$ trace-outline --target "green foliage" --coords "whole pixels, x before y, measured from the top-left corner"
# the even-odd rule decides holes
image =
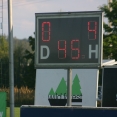
[[[27,50],[26,49],[24,58],[29,61],[29,65],[27,67],[27,71],[28,75],[26,74],[25,73],[25,77],[24,81],[25,85],[29,87],[29,88],[33,88],[34,90],[35,86],[35,82],[36,74],[36,69],[34,67],[34,55],[35,41],[35,37],[34,39],[31,35],[28,40],[29,40],[29,44],[31,47],[31,51]]]
[[[7,58],[8,60],[8,41],[7,41],[5,36],[0,36],[0,59],[6,59]]]
[[[14,85],[18,87],[19,89],[22,86],[35,87],[31,85],[33,80],[28,82],[28,81],[31,76],[31,74],[34,74],[34,72],[28,69],[32,68],[31,67],[32,65],[34,69],[34,65],[31,64],[31,58],[30,60],[25,58],[24,57],[26,53],[25,52],[25,51],[29,51],[32,55],[32,49],[27,39],[22,39],[22,40],[15,37],[13,38],[14,44]],[[0,59],[0,87],[6,86],[4,87],[9,87],[9,62],[8,58],[9,60],[8,51],[8,41],[5,36],[0,36],[0,56],[1,54]],[[29,84],[29,85],[26,84],[30,83]],[[34,45],[33,46],[34,48]]]
[[[30,47],[31,47],[31,51],[26,49],[25,54],[25,56],[24,57],[28,60],[30,60],[30,64],[33,64],[34,66],[34,56],[35,52],[34,54],[35,44],[35,37],[34,39],[31,35],[28,39]]]
[[[28,40],[25,39],[21,40],[20,40],[15,37],[14,40],[14,79],[15,83],[14,81],[15,87],[16,85],[19,89],[21,86],[25,86],[25,80],[24,82],[25,76],[25,74],[28,74],[27,69],[28,59],[27,61],[24,57],[26,48],[28,50],[30,50],[30,46]]]
[[[8,80],[9,76],[8,78],[9,74],[9,69],[8,64],[9,66],[8,61],[8,42],[5,36],[0,36],[0,74],[1,72],[0,77],[0,87],[4,86],[6,83],[8,87],[9,82],[9,78]]]
[[[104,59],[105,59],[109,58],[117,60],[117,0],[113,0],[113,2],[109,4],[110,8],[107,6],[109,5],[104,5],[100,7],[100,11],[101,9],[104,13],[104,17],[107,18],[110,23],[110,25],[109,25],[105,23],[104,24],[104,32],[103,39],[104,37],[103,44],[103,51],[104,55],[103,53]],[[112,10],[110,10],[111,7]]]

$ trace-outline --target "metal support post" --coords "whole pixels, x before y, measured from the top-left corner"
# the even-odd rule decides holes
[[[8,0],[8,27],[9,41],[9,78],[10,92],[10,117],[14,117],[14,66],[13,51],[13,31],[12,16],[12,0]]]
[[[71,101],[72,97],[71,99],[72,93],[72,69],[68,69],[67,72],[67,106],[71,106]]]

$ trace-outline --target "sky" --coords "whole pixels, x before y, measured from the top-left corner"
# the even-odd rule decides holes
[[[34,38],[35,26],[35,13],[52,12],[65,12],[76,11],[74,12],[83,11],[95,11],[99,10],[99,6],[101,6],[108,3],[108,0],[12,0],[12,4],[13,18],[13,37],[17,37],[18,39],[22,39],[27,38],[27,40],[29,36],[33,36]],[[3,34],[8,35],[8,2],[7,0],[3,0]],[[0,5],[2,5],[2,0],[0,0]],[[1,28],[0,30],[0,34],[2,32]],[[0,11],[1,11],[1,7],[0,6]],[[1,16],[1,12],[0,13]]]

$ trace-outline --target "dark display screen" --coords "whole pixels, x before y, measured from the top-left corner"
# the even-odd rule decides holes
[[[99,17],[98,16],[96,17],[68,17],[66,18],[62,17],[46,18],[41,18],[37,20],[38,24],[37,23],[38,30],[37,34],[38,44],[39,45],[38,50],[38,59],[38,63],[42,63],[46,64],[47,63],[51,64],[60,63],[84,63],[98,63],[99,61],[99,38],[99,25],[100,25],[99,21]]]
[[[111,68],[105,68],[107,67],[103,68],[103,83],[102,81],[103,85],[102,83],[103,87],[103,91],[101,92],[103,92],[102,96],[103,94],[102,99],[102,107],[117,107],[117,68],[115,65],[115,69],[113,66],[113,68],[109,67]]]

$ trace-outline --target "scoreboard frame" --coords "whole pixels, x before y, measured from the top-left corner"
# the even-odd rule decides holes
[[[35,68],[51,68],[49,69],[56,68],[61,68],[59,69],[64,68],[98,68],[102,66],[102,62],[103,46],[103,13],[100,11],[88,11],[86,12],[61,12],[45,13],[35,13]],[[40,27],[39,22],[44,19],[45,22],[45,19],[58,19],[62,18],[62,19],[66,18],[70,19],[68,18],[83,18],[87,17],[85,18],[94,17],[98,17],[99,19],[99,23],[98,27],[99,25],[98,33],[99,31],[98,35],[99,39],[98,37],[98,44],[97,42],[98,48],[98,59],[95,63],[92,58],[92,62],[88,62],[88,59],[86,63],[82,62],[78,62],[80,63],[76,62],[75,63],[73,62],[64,62],[66,63],[62,62],[63,63],[59,62],[51,62],[48,60],[45,61],[47,62],[44,62],[40,60],[40,56],[42,56],[41,49],[40,51],[41,44],[39,40],[41,40],[40,36],[41,34],[40,29],[39,31]],[[53,44],[51,40],[50,43],[52,43]],[[51,50],[50,53],[48,54],[51,54]],[[46,47],[45,49],[47,49]],[[85,48],[85,45],[84,46]]]

